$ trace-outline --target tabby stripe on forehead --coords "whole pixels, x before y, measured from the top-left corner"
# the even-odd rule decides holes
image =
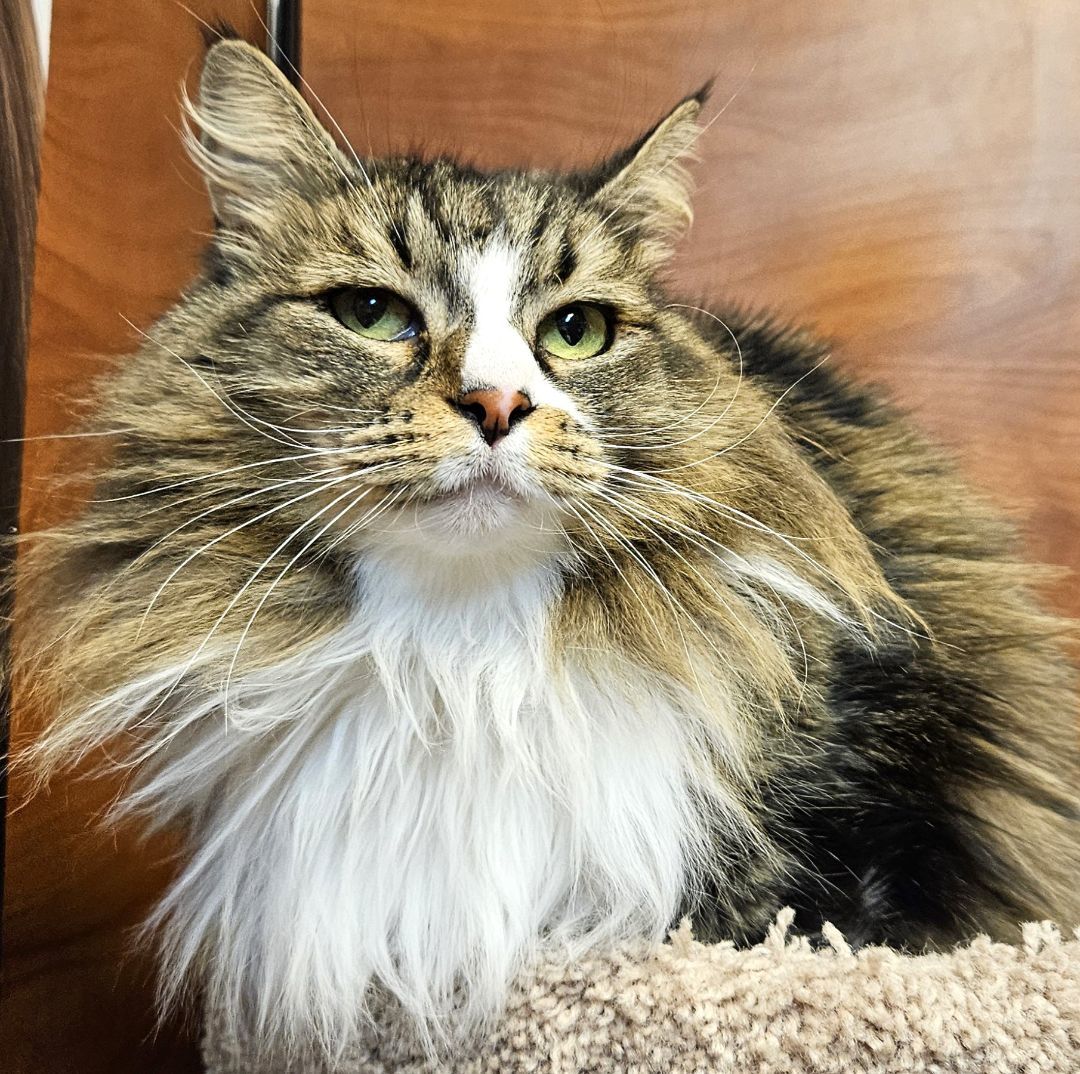
[[[578,264],[577,252],[567,230],[563,235],[559,249],[557,266],[555,272],[556,280],[561,284],[565,284],[573,274]]]
[[[413,263],[412,253],[408,245],[403,226],[395,220],[388,229],[388,236],[405,270],[411,270]]]
[[[424,175],[423,180],[418,186],[422,206],[426,214],[434,225],[442,241],[449,244],[454,241],[453,231],[450,223],[445,214],[445,207],[443,199],[443,188],[435,183],[430,175]]]
[[[538,207],[537,215],[532,225],[528,241],[529,250],[535,252],[548,229],[550,216],[550,200],[546,193]]]

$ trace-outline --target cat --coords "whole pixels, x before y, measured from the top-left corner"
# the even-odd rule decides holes
[[[183,865],[150,924],[160,935],[165,1001],[191,990],[266,1046],[338,1048],[363,1026],[373,988],[400,1004],[432,1046],[445,1045],[496,1017],[511,982],[543,950],[575,954],[628,940],[658,941],[685,914],[702,939],[753,942],[786,904],[810,935],[830,920],[854,942],[940,948],[980,932],[1009,937],[1026,918],[1078,923],[1076,690],[1062,623],[1038,606],[1039,571],[1017,562],[1014,537],[901,413],[829,367],[814,338],[733,309],[706,312],[671,300],[660,283],[674,244],[691,220],[689,169],[706,92],[689,96],[633,145],[589,171],[482,172],[445,159],[363,160],[339,148],[300,96],[257,49],[225,35],[207,51],[197,101],[187,101],[190,151],[206,176],[216,224],[201,274],[123,368],[104,382],[89,430],[108,441],[83,515],[27,542],[18,577],[24,613],[15,659],[21,699],[56,714],[30,757],[44,777],[107,744],[112,761],[138,773],[121,808],[187,833]]]

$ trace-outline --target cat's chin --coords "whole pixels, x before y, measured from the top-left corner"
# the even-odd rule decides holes
[[[470,574],[469,565],[495,574],[500,566],[516,570],[538,565],[566,552],[566,540],[555,505],[542,494],[528,494],[495,478],[481,477],[448,491],[426,497],[390,513],[377,532],[368,532],[368,551],[375,551],[382,557],[457,565]]]
[[[440,536],[486,537],[516,526],[530,511],[530,500],[519,492],[494,479],[482,478],[456,489],[425,500],[416,509],[417,517]]]

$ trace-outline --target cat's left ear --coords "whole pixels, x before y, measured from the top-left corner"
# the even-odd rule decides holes
[[[607,210],[627,215],[637,222],[643,240],[653,245],[657,254],[663,255],[692,222],[691,192],[692,186],[687,164],[691,160],[701,130],[700,115],[711,88],[710,82],[696,93],[686,98],[631,146],[612,157],[592,173],[588,179],[592,199]]]
[[[188,149],[204,174],[217,223],[235,231],[257,231],[264,212],[287,191],[313,198],[333,191],[353,169],[301,96],[261,51],[239,39],[224,38],[211,46],[204,60],[197,101],[186,101],[187,112],[199,132],[189,131]]]

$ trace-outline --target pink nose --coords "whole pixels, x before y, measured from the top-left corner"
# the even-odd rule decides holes
[[[482,389],[469,392],[460,396],[456,403],[459,410],[476,422],[486,442],[492,446],[500,439],[508,434],[511,428],[535,409],[528,397],[523,392],[506,389]]]

